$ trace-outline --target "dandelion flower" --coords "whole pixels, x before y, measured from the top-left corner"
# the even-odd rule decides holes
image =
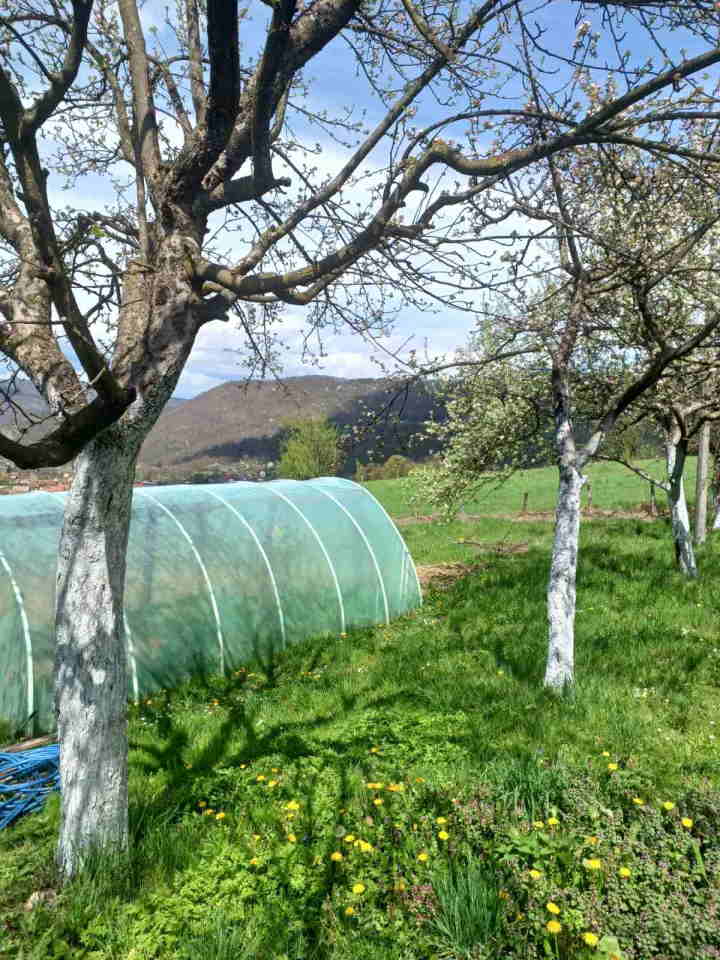
[[[539,870],[535,869],[531,869],[529,872],[529,876],[533,879],[538,879],[542,876],[542,872]]]
[[[286,803],[285,809],[291,811],[296,811],[300,809],[300,806],[298,802],[292,799],[287,805]]]
[[[417,860],[421,862],[426,862],[429,858],[429,856],[427,852],[424,851],[417,855]]]
[[[208,816],[213,815],[215,811],[211,808],[206,808],[203,812],[204,815]]]
[[[355,909],[351,906],[347,906],[344,911],[346,916],[353,916],[355,913]]]
[[[206,801],[199,801],[198,803],[198,807],[202,809],[203,809],[208,806]]]
[[[416,777],[415,780],[416,783],[420,784],[426,782],[425,779],[425,778],[420,777]]]
[[[331,853],[330,857],[331,861],[339,862],[343,860],[344,858],[342,853],[338,851],[334,851],[336,852]]]
[[[602,756],[608,758],[610,755],[609,751],[605,750],[606,751],[602,751]]]
[[[368,842],[364,841],[360,841],[360,844],[359,844],[361,852],[368,853],[373,851],[372,845]]]
[[[392,783],[388,785],[387,789],[392,792],[403,792],[405,788],[404,784],[400,783]]]
[[[442,830],[438,832],[438,835],[439,839],[444,841],[445,840],[449,839],[449,835],[446,831]]]
[[[257,857],[253,857],[249,862],[251,866],[257,866],[259,862],[258,858]]]
[[[352,891],[353,893],[358,895],[363,893],[366,888],[364,884],[360,882],[353,884]]]
[[[619,876],[623,878],[627,878],[631,876],[631,870],[627,867],[624,866],[619,868],[618,872]]]
[[[597,858],[591,858],[589,859],[583,859],[583,865],[586,869],[591,870],[600,870],[602,867],[602,861]]]
[[[561,911],[559,906],[551,901],[546,904],[546,908],[551,914],[555,915],[559,915]]]
[[[366,785],[368,789],[373,790],[379,790],[383,788],[384,784],[381,782],[368,782]]]
[[[554,827],[560,824],[558,819],[554,817],[550,817],[547,821],[547,825],[551,827]]]
[[[618,764],[616,763],[607,763],[607,769],[611,772],[615,772],[618,768]]]
[[[287,837],[288,842],[293,843],[293,844],[297,842],[296,834],[290,833]]]
[[[662,804],[663,809],[669,812],[673,810],[675,806],[675,804],[671,801],[664,801]]]
[[[636,796],[632,798],[632,802],[636,805],[639,806],[643,806],[645,801],[643,800],[645,799]]]
[[[446,818],[441,816],[436,819],[436,823],[439,825],[442,825],[447,823],[447,819]]]
[[[406,888],[405,882],[401,877],[395,881],[394,886],[394,890],[397,892],[403,892]]]
[[[278,781],[276,780],[272,780],[268,781],[267,786],[268,789],[272,789],[278,785]]]
[[[545,825],[543,821],[542,820],[538,820],[533,822],[533,826],[538,829],[542,829]]]
[[[256,777],[256,781],[261,782],[266,780],[266,776],[261,774]]]
[[[217,813],[215,817],[216,820],[221,820],[225,819],[226,815],[225,813],[221,811],[222,812]]]
[[[594,932],[586,931],[582,935],[583,942],[587,945],[591,947],[597,946],[599,942],[599,938]]]
[[[597,836],[589,836],[585,838],[587,844],[593,846],[597,845],[599,842],[599,840]]]
[[[371,753],[376,754],[380,752],[380,748],[377,746],[375,746],[370,749],[370,751]]]
[[[356,840],[353,834],[347,834],[344,838],[344,842],[347,843],[352,843]]]
[[[562,925],[556,920],[551,920],[545,925],[548,932],[554,935],[560,933],[562,929]]]
[[[694,821],[690,818],[684,816],[681,820],[681,825],[687,829],[691,829]]]
[[[376,796],[373,800],[373,804],[377,806],[381,806],[384,802],[382,798]]]

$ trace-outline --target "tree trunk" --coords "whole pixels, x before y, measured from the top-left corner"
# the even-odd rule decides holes
[[[698,450],[696,484],[695,521],[695,544],[705,543],[707,530],[707,493],[710,438],[710,422],[705,422],[701,427],[698,440]]]
[[[692,540],[690,524],[684,487],[683,472],[685,455],[679,444],[668,441],[666,445],[667,468],[669,480],[668,496],[671,514],[672,529],[675,548],[676,561],[683,574],[690,578],[698,577]]]
[[[57,857],[62,876],[69,877],[76,873],[90,849],[123,850],[127,845],[127,668],[123,608],[126,557],[136,456],[140,445],[117,425],[99,435],[80,454],[75,463],[73,484],[68,496],[59,550],[56,609],[56,704],[59,741],[61,745],[60,768],[62,799],[62,818]]]
[[[549,638],[548,655],[544,683],[554,691],[561,692],[574,683],[574,627],[576,603],[576,576],[579,541],[581,494],[584,478],[575,465],[561,463],[559,470],[559,485],[552,559],[547,595]]]

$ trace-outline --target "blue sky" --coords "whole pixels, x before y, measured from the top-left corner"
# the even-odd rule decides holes
[[[319,372],[342,377],[379,376],[381,371],[370,357],[378,352],[351,332],[328,333],[323,339],[324,357],[319,365],[301,354],[307,315],[305,308],[287,308],[277,329],[281,344],[282,374],[288,376]],[[368,125],[379,119],[380,111],[365,83],[357,75],[351,53],[340,38],[310,63],[304,76],[311,84],[309,104],[332,111],[353,103],[356,119],[361,119],[364,111]],[[175,393],[187,398],[230,379],[240,379],[246,375],[242,359],[244,337],[232,317],[227,323],[215,322],[203,328]],[[437,314],[406,309],[397,319],[386,345],[391,352],[402,344],[422,352],[427,344],[430,354],[450,356],[466,342],[474,323],[471,315],[448,308]],[[555,0],[546,7],[538,0],[537,15],[548,28],[546,44],[569,53],[576,31],[577,3],[572,0]],[[110,195],[110,186],[99,177],[93,177],[65,192],[58,180],[49,184],[55,203],[83,206],[91,195],[90,209],[98,209]],[[322,154],[317,161],[321,175],[332,175],[349,153],[317,130],[298,124],[298,133],[322,144]],[[250,6],[253,17],[242,24],[241,39],[244,50],[255,56],[264,37],[264,28],[269,16],[268,8],[258,0]],[[157,38],[167,47],[173,42],[164,22],[165,0],[149,0],[143,6],[142,17],[146,27],[157,27]],[[647,35],[636,26],[628,29],[625,46],[632,51],[634,61],[655,54]],[[426,101],[420,104],[417,125],[439,118],[438,107]],[[383,166],[383,149],[379,146],[363,168],[368,171]],[[600,28],[600,15],[596,12],[586,14],[593,31]],[[683,43],[678,36],[661,38],[676,50]],[[697,52],[699,45],[685,42],[690,53]],[[242,254],[242,241],[233,247],[234,254]],[[368,194],[358,187],[358,198],[365,201]],[[515,94],[520,91],[505,88],[505,93]]]

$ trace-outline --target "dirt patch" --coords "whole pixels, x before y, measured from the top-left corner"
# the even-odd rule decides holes
[[[444,589],[450,586],[457,580],[469,574],[485,568],[483,564],[471,564],[459,562],[448,562],[428,565],[420,565],[416,567],[417,574],[421,584],[424,589],[431,585],[436,588]]]

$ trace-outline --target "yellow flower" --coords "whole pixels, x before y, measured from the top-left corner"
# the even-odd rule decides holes
[[[610,755],[609,751],[603,751],[601,755],[604,757],[609,757]]]
[[[206,801],[199,801],[198,803],[198,807],[199,807],[202,809],[208,806]]]
[[[266,780],[266,776],[261,774],[256,777],[256,780],[259,782]]]
[[[395,881],[394,886],[394,890],[397,892],[402,892],[406,889],[406,885],[404,879],[400,878]]]
[[[533,879],[538,879],[542,876],[542,872],[536,869],[531,869],[529,872],[529,876]]]
[[[347,906],[344,911],[346,916],[353,916],[355,913],[355,909],[351,906]]]
[[[587,844],[594,846],[598,844],[599,840],[597,836],[589,836],[585,838]]]
[[[438,836],[440,840],[445,840],[449,839],[449,835],[446,831],[442,830],[438,832]]]
[[[285,809],[291,811],[296,811],[300,809],[300,806],[298,802],[293,800],[286,804]]]
[[[441,816],[436,819],[436,823],[439,825],[442,825],[447,823],[447,819],[446,818]]]
[[[259,861],[257,857],[254,857],[249,861],[250,865],[254,866],[258,865]]]
[[[426,782],[425,779],[425,778],[420,777],[416,777],[415,780],[415,782],[419,784],[422,783]]]
[[[220,820],[225,819],[226,815],[224,812],[220,812],[216,814],[215,818],[216,820]]]
[[[392,783],[388,785],[387,789],[392,792],[403,792],[405,788],[404,784],[400,783]]]
[[[295,812],[291,812],[286,814],[286,818],[288,821],[292,821],[296,816]]]
[[[686,817],[682,817],[681,822],[682,826],[688,829],[691,829],[694,821],[690,818]]]
[[[212,808],[208,808],[203,811],[204,815],[208,816],[213,814],[214,810]]]
[[[261,835],[255,834],[253,834],[252,837],[253,841],[257,842],[258,841],[261,839]]]
[[[616,763],[609,763],[608,762],[607,767],[610,772],[615,772],[618,768],[618,764]]]
[[[601,869],[602,865],[602,861],[597,858],[592,858],[588,859],[583,859],[583,865],[586,869],[591,870],[597,870]]]
[[[641,798],[636,796],[632,798],[632,802],[638,806],[643,806],[645,801]]]
[[[509,894],[506,890],[501,890],[498,895],[500,899],[504,900],[508,900],[510,895]]]
[[[383,788],[384,784],[381,782],[368,782],[366,785],[367,788],[371,790],[379,790]]]
[[[344,842],[349,843],[353,843],[355,839],[354,835],[352,834],[347,834],[344,838]]]
[[[360,882],[353,884],[352,891],[355,894],[362,894],[366,888],[364,884]]]
[[[343,855],[340,851],[335,851],[330,855],[330,859],[333,861],[338,862],[344,859]]]
[[[582,934],[582,938],[585,944],[592,947],[596,946],[599,942],[599,937],[592,932],[588,931]]]
[[[365,853],[374,851],[372,845],[368,842],[361,840],[359,844],[361,852],[365,852]]]
[[[267,784],[267,789],[271,789],[277,786],[278,782],[277,780],[269,780]]]
[[[271,768],[271,772],[273,773],[277,773],[279,772],[279,768]]]
[[[245,764],[241,764],[240,767],[240,769],[245,769],[247,765]]]
[[[383,805],[384,802],[382,798],[376,796],[373,800],[373,804],[377,806]]]
[[[558,819],[554,817],[550,817],[547,821],[547,825],[551,827],[553,827],[559,825],[559,821]]]
[[[557,915],[561,912],[559,906],[551,901],[546,904],[546,908],[551,914]]]
[[[627,878],[631,876],[631,870],[627,867],[623,867],[625,866],[619,868],[618,872],[619,876],[623,878]]]
[[[376,754],[380,752],[380,748],[377,746],[375,746],[370,749],[370,751],[371,753]]]
[[[545,925],[548,932],[554,935],[560,933],[562,929],[562,925],[556,920],[551,920]]]
[[[539,820],[533,822],[533,826],[538,829],[542,829],[545,825],[543,821]]]
[[[662,804],[663,809],[669,812],[670,811],[674,809],[675,805],[673,802],[669,801],[664,801]]]
[[[297,840],[296,836],[292,833],[291,833],[287,835],[288,842],[292,843],[296,843],[298,841]]]
[[[424,851],[417,855],[417,860],[421,862],[426,862],[429,858],[429,856],[427,852]]]

